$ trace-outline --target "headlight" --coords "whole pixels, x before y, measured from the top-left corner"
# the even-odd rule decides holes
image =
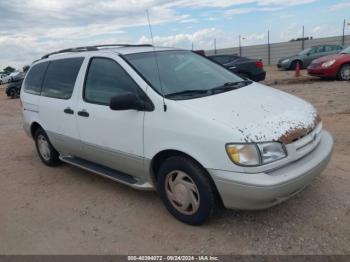
[[[336,61],[334,58],[333,60],[332,60],[322,63],[322,67],[325,68],[327,68],[333,65]]]
[[[257,166],[261,165],[268,164],[281,159],[287,156],[286,152],[282,143],[276,142],[266,142],[268,143],[246,144],[229,144],[225,147],[229,157],[235,164],[243,166]]]
[[[281,62],[283,63],[287,63],[291,60],[290,59],[286,59]]]

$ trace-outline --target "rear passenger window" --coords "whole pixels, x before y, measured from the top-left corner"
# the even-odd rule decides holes
[[[117,63],[113,60],[105,58],[93,58],[90,63],[90,65],[87,74],[84,91],[84,100],[91,103],[106,105],[110,105],[109,104],[112,97],[119,94],[128,92],[135,93],[139,93],[141,92],[139,88],[135,82],[131,78],[125,70]]]
[[[221,64],[225,64],[230,62],[232,60],[230,56],[216,56],[218,57],[213,57],[212,59],[217,62]]]
[[[47,67],[49,63],[50,62],[43,62],[32,66],[26,77],[23,87],[25,92],[31,94],[40,95],[41,91],[42,84]]]
[[[61,99],[69,99],[72,94],[76,80],[78,74],[84,58],[70,58],[66,59],[55,60],[51,61],[48,68],[43,85],[42,92],[42,96],[44,96]]]

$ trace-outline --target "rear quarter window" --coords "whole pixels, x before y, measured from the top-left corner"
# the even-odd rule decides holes
[[[71,58],[56,60],[51,61],[48,67],[42,89],[41,95],[43,96],[61,99],[68,99],[71,97],[78,74],[84,59],[85,58],[80,57],[78,58]]]
[[[50,62],[44,62],[33,65],[27,75],[23,86],[25,92],[28,93],[36,95],[40,95],[43,81],[47,67],[49,63]]]

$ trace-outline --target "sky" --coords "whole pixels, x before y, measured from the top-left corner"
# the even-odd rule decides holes
[[[344,18],[350,25],[350,1],[346,0],[217,0],[63,0],[0,0],[0,70],[9,65],[18,69],[32,62],[47,53],[65,48],[98,44],[115,43],[123,43],[136,44],[151,43],[150,33],[147,22],[146,9],[149,13],[155,44],[160,45],[191,49],[193,42],[194,49],[213,49],[215,38],[217,48],[221,48],[237,46],[239,35],[242,35],[242,45],[262,44],[267,42],[267,31],[270,30],[270,42],[280,42],[287,41],[293,38],[301,37],[302,26],[305,25],[305,36],[321,37],[341,35]],[[346,25],[346,34],[350,34],[350,26]]]

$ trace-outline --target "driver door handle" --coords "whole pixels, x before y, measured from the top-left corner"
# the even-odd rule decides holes
[[[89,117],[89,113],[85,110],[80,110],[82,111],[78,111],[78,115],[82,117]]]

